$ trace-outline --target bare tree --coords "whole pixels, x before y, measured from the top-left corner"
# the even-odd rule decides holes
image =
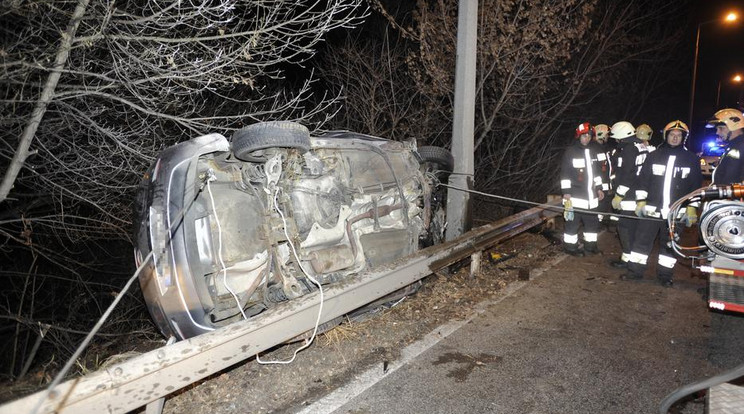
[[[289,89],[283,79],[286,69],[299,65],[314,55],[314,48],[329,30],[354,26],[363,16],[359,0],[316,1],[312,4],[295,5],[290,2],[243,1],[165,2],[95,2],[86,9],[83,0],[70,17],[67,3],[41,0],[30,2],[4,2],[0,17],[4,22],[1,108],[4,121],[0,150],[1,158],[12,161],[0,188],[0,201],[40,189],[51,197],[58,210],[84,204],[91,211],[84,215],[111,224],[109,231],[118,235],[131,218],[127,211],[137,176],[164,146],[209,131],[228,132],[254,120],[277,118],[323,123],[332,113],[333,95],[308,106],[312,74]],[[67,21],[75,22],[59,38],[58,25]],[[20,191],[8,192],[15,181]],[[25,173],[14,177],[22,164]]]
[[[320,0],[296,2],[256,0],[134,1],[40,0],[10,1],[0,3],[0,123],[0,171],[3,175],[0,196],[0,276],[9,281],[1,291],[0,319],[25,327],[24,333],[36,332],[39,321],[52,328],[47,335],[55,339],[63,351],[70,343],[64,338],[86,328],[86,319],[111,297],[111,288],[90,277],[104,272],[109,278],[129,270],[132,256],[122,257],[123,248],[98,243],[104,240],[129,238],[134,191],[142,174],[164,147],[211,131],[230,135],[231,131],[258,120],[285,119],[320,126],[337,111],[335,94],[314,95],[315,74],[304,66],[330,31],[353,27],[367,16],[362,0]],[[23,360],[23,346],[17,342],[12,345],[18,352],[15,363]]]
[[[647,81],[659,76],[658,64],[670,56],[682,26],[676,17],[683,3],[669,0],[660,1],[636,0],[617,2],[606,0],[486,0],[479,7],[476,101],[476,185],[482,189],[508,195],[539,200],[557,184],[554,173],[562,148],[571,138],[573,126],[582,120],[598,121],[601,115],[624,116],[628,103],[639,105],[645,96],[655,90]],[[402,57],[398,49],[377,46],[377,50],[390,50],[399,53],[389,61],[405,61],[408,67],[407,76],[388,80],[401,82],[390,87],[416,99],[417,105],[399,106],[408,112],[397,116],[408,120],[428,143],[447,146],[451,138],[452,103],[456,51],[457,3],[438,0],[418,0],[410,27],[395,20],[379,1],[373,4],[411,46]],[[382,84],[366,71],[346,75],[347,81],[331,77],[332,81],[344,85],[346,104],[344,111],[387,107],[379,93],[368,88],[366,95],[356,97],[359,85]],[[356,58],[348,52],[349,59],[371,61],[366,52]],[[357,63],[347,63],[349,71],[357,70]],[[361,50],[376,49],[365,44],[356,46]],[[387,73],[380,64],[376,73]],[[606,124],[620,119],[602,119]],[[409,91],[411,83],[415,84],[415,91]],[[639,88],[629,90],[631,83]],[[611,104],[599,105],[610,99]]]
[[[383,42],[377,42],[369,38],[349,37],[341,44],[333,48],[331,53],[327,53],[317,63],[320,76],[334,94],[341,96],[344,107],[331,122],[334,127],[363,132],[394,139],[419,138],[422,132],[419,122],[426,117],[427,111],[421,100],[422,96],[409,76],[404,40],[390,40],[385,32]]]

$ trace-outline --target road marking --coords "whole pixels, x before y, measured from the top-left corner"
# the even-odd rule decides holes
[[[528,281],[515,281],[510,284],[494,299],[481,302],[475,306],[474,311],[467,319],[447,323],[436,328],[420,340],[408,346],[401,351],[401,355],[398,360],[390,362],[386,370],[378,364],[357,376],[348,383],[308,406],[297,414],[330,414],[355,398],[398,369],[406,365],[421,354],[452,334],[478,316],[484,313],[489,306],[496,304],[513,295],[527,285]],[[530,280],[534,280],[541,276],[547,270],[555,266],[569,256],[560,253],[556,258],[546,265],[531,272]]]

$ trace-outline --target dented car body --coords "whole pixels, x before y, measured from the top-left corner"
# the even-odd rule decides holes
[[[152,252],[139,279],[150,313],[162,333],[182,340],[246,318],[257,317],[268,308],[318,290],[318,285],[328,285],[412,253],[423,244],[439,241],[444,231],[443,196],[432,187],[431,163],[452,169],[445,149],[425,150],[423,159],[413,144],[342,131],[311,138],[307,128],[292,122],[271,122],[252,125],[237,132],[230,141],[219,133],[202,136],[168,148],[160,155],[143,180],[138,194],[135,257],[139,264]]]

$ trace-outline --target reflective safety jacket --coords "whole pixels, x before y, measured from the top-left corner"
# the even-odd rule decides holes
[[[630,191],[636,181],[645,160],[649,153],[655,150],[654,146],[646,145],[636,137],[623,139],[619,144],[619,148],[615,155],[615,191],[617,196],[624,197],[620,204],[622,211],[635,211],[636,205],[634,192]]]
[[[715,169],[712,176],[712,183],[718,185],[737,183],[744,181],[744,134],[730,141],[728,146],[721,158],[719,164]]]
[[[598,160],[596,147],[591,145],[585,146],[581,145],[580,141],[576,140],[574,144],[567,148],[563,156],[561,168],[560,178],[562,193],[571,195],[571,200],[573,207],[581,209],[590,209],[597,208],[599,204],[597,196],[597,190],[602,188],[602,178],[601,167]]]
[[[613,174],[612,170],[613,168],[611,161],[611,156],[612,150],[607,145],[603,145],[593,141],[590,145],[593,145],[593,149],[596,151],[601,173],[602,181],[602,191],[608,191],[612,188],[611,183],[611,178]]]
[[[688,150],[682,145],[675,147],[665,145],[648,155],[637,179],[635,187],[636,201],[646,201],[644,212],[646,216],[654,217],[667,218],[670,206],[681,197],[701,187],[702,183],[702,174],[700,168],[700,158]],[[680,209],[680,216],[686,210]],[[692,203],[690,205],[696,207],[698,203]]]

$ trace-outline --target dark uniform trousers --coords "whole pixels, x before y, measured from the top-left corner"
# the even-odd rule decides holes
[[[619,153],[616,156],[616,186],[615,190],[616,194],[624,198],[620,203],[620,214],[633,216],[635,213],[636,203],[632,188],[643,164],[648,154],[656,149],[655,147],[646,145],[634,137],[621,145]],[[628,263],[632,249],[638,220],[631,218],[619,217],[617,229],[618,237],[620,241],[622,249],[621,261]]]
[[[619,217],[617,228],[617,234],[621,244],[622,252],[621,260],[624,262],[628,262],[630,257],[631,251],[633,245],[638,222],[640,220],[624,217]],[[625,211],[621,211],[619,212],[624,215],[633,214]]]
[[[673,276],[673,269],[677,260],[674,252],[670,245],[670,236],[667,221],[659,219],[660,220],[645,220],[637,226],[637,230],[634,236],[633,252],[630,254],[628,266],[629,271],[641,277],[647,268],[648,254],[637,253],[644,252],[650,253],[658,234],[659,240],[659,253],[657,265],[657,276],[661,282],[671,281]],[[680,227],[675,225],[675,237],[678,237]]]
[[[574,234],[577,240],[563,240],[569,250],[575,250],[578,243],[578,232],[580,224],[583,223],[584,227],[583,231],[584,235],[585,248],[591,251],[597,249],[597,241],[599,226],[599,220],[596,214],[591,213],[575,212],[573,220],[565,222],[564,229],[564,238],[571,238]]]
[[[660,242],[657,271],[657,276],[665,286],[672,282],[673,270],[677,260],[670,243],[670,236],[666,216],[673,213],[667,210],[678,198],[700,187],[702,183],[699,158],[681,145],[675,147],[664,146],[649,155],[642,167],[636,185],[636,199],[643,201],[643,215],[657,220],[635,220],[637,228],[634,238],[628,264],[628,270],[637,276],[642,276],[658,233]],[[678,220],[683,218],[685,213],[676,212]],[[697,202],[691,202],[689,207],[697,207]],[[675,226],[676,232],[681,226]]]

